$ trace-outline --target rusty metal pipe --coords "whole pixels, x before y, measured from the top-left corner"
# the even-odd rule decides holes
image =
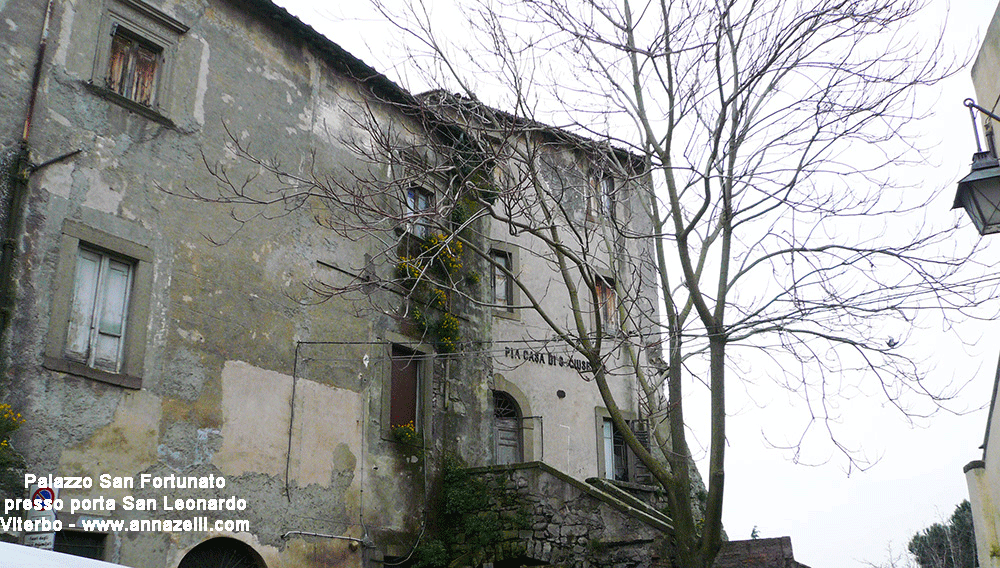
[[[47,43],[51,18],[54,6],[54,0],[49,0],[46,9],[36,62],[34,69],[32,83],[24,126],[22,133],[22,142],[27,143],[30,132],[34,109],[37,96]]]

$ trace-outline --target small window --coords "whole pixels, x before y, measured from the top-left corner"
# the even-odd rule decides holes
[[[108,89],[125,98],[151,108],[155,102],[157,75],[160,65],[162,49],[141,39],[120,26],[116,26],[112,41],[106,83]]]
[[[82,247],[78,250],[65,353],[67,358],[110,373],[119,373],[122,367],[130,292],[132,284],[134,262],[115,257],[109,254]]]
[[[589,182],[590,186],[590,193],[588,201],[588,217],[593,220],[602,217],[614,220],[617,200],[617,186],[613,177],[604,173],[595,173],[591,175]]]
[[[615,219],[616,192],[614,177],[604,176],[600,180],[600,195],[602,212],[608,219]]]
[[[511,253],[506,251],[494,249],[490,252],[493,263],[492,278],[493,302],[498,309],[502,309],[508,312],[512,312],[514,303],[513,298],[513,284],[510,274],[513,269]]]
[[[406,190],[405,199],[404,221],[406,231],[420,238],[429,238],[431,231],[430,216],[433,210],[434,202],[434,197],[432,193],[420,187],[411,187]]]
[[[400,426],[412,424],[415,430],[421,427],[420,420],[421,365],[422,357],[417,353],[393,344],[391,355],[390,414],[390,426]]]
[[[162,113],[170,106],[166,104],[171,88],[171,72],[173,60],[182,36],[189,30],[186,25],[140,0],[107,0],[97,39],[94,65],[88,87],[97,94],[131,111],[166,125],[174,124]]]
[[[597,301],[597,305],[595,311],[601,325],[606,334],[610,334],[615,332],[618,324],[618,310],[616,294],[614,283],[611,279],[597,275],[595,278],[595,292]]]

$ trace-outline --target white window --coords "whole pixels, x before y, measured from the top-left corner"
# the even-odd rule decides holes
[[[66,357],[93,368],[113,373],[119,373],[122,366],[125,342],[126,325],[134,268],[133,264],[105,253],[81,247],[78,250],[65,352]]]
[[[426,238],[430,236],[431,229],[429,219],[434,203],[433,193],[419,187],[411,187],[406,190],[405,197],[405,203],[404,218],[406,230],[415,236],[421,238]]]
[[[621,434],[614,426],[610,419],[604,419],[603,424],[604,468],[604,478],[609,480],[624,481],[629,481],[628,470],[627,447]]]

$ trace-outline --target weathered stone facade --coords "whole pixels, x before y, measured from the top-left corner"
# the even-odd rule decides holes
[[[484,276],[459,283],[447,302],[460,324],[465,349],[450,353],[417,327],[398,288],[377,283],[391,281],[399,260],[385,256],[385,240],[410,246],[410,230],[397,221],[360,238],[347,238],[323,225],[337,210],[319,195],[276,200],[270,191],[290,179],[266,176],[271,163],[289,175],[345,183],[360,170],[391,180],[391,166],[368,162],[356,150],[372,141],[364,116],[416,140],[435,135],[419,117],[417,99],[267,0],[72,0],[0,0],[0,18],[10,30],[0,40],[9,60],[0,70],[0,149],[5,157],[26,142],[34,167],[26,171],[23,207],[4,197],[4,223],[15,228],[16,254],[5,261],[13,282],[3,346],[2,396],[28,419],[15,440],[33,475],[89,478],[94,486],[62,489],[60,497],[89,505],[57,514],[65,525],[97,521],[160,522],[159,529],[64,532],[100,548],[101,558],[138,568],[187,567],[227,551],[240,554],[245,566],[372,566],[407,557],[424,532],[443,455],[452,452],[474,467],[498,461],[496,392],[507,393],[520,407],[510,431],[522,434],[519,458],[555,464],[515,470],[518,494],[534,500],[537,530],[509,537],[524,542],[526,556],[550,562],[641,565],[639,550],[657,538],[651,524],[605,492],[600,496],[573,479],[606,475],[613,458],[605,449],[605,410],[594,385],[580,380],[581,367],[572,354],[532,346],[545,330],[539,318],[484,309],[491,284]],[[552,275],[535,242],[479,220],[468,243],[519,252],[527,284],[545,290]],[[413,439],[401,440],[392,412],[397,370],[412,366]],[[554,146],[550,182],[587,185],[587,157],[577,149]],[[184,511],[173,505],[176,499],[245,499],[245,509]],[[639,401],[631,378],[623,375],[611,385],[633,419]],[[225,480],[225,486],[192,489],[142,483],[186,477]],[[182,520],[203,516],[214,529],[162,530],[162,520]],[[139,69],[128,89],[116,78],[116,62]],[[568,319],[566,298],[554,292],[542,298]],[[215,192],[225,179],[247,192],[238,199]],[[587,222],[586,199],[579,194],[566,204]],[[327,296],[316,291],[353,284],[354,292]],[[467,271],[489,274],[485,261],[469,260]],[[613,534],[644,534],[631,544]],[[569,517],[557,512],[557,504],[578,511]],[[80,297],[93,300],[83,316]],[[37,85],[32,69],[41,57]]]

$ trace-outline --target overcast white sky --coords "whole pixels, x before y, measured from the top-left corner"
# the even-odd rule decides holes
[[[792,464],[784,453],[765,447],[761,429],[779,427],[783,416],[759,411],[746,412],[730,418],[724,521],[730,539],[747,539],[755,525],[761,537],[791,536],[797,560],[814,568],[854,567],[886,563],[889,545],[896,553],[904,551],[911,535],[930,524],[947,518],[967,493],[962,467],[971,460],[980,458],[986,415],[985,408],[959,416],[941,414],[915,428],[905,424],[893,410],[862,399],[853,400],[852,427],[868,454],[881,456],[879,463],[867,471],[847,474],[836,465],[809,467]],[[963,98],[974,96],[968,67],[933,91],[923,92],[925,104],[933,106],[938,114],[921,125],[928,144],[938,144],[937,164],[922,174],[927,193],[944,188],[927,216],[951,219],[958,215],[950,210],[955,181],[967,172],[974,146],[968,112],[962,105]],[[333,6],[319,0],[275,0],[358,57],[416,93],[425,87],[408,82],[406,67],[394,67],[401,55],[395,52],[390,29],[373,16],[365,0]],[[957,329],[971,345],[962,345],[952,331],[935,329],[912,338],[926,343],[926,351],[937,363],[932,373],[944,379],[971,380],[956,408],[976,409],[989,403],[1000,343],[988,337],[999,325],[970,322]],[[974,52],[997,6],[997,0],[931,0],[925,23],[932,32],[948,17],[946,50],[963,57]],[[965,226],[958,237],[971,240],[977,237],[971,226]],[[991,243],[989,247],[1000,261],[1000,243]]]

